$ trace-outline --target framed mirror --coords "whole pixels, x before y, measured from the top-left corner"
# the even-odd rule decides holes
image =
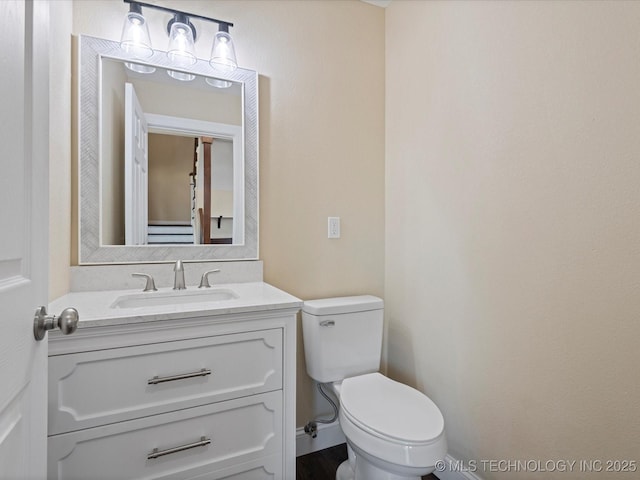
[[[193,67],[177,69],[170,64],[165,52],[157,51],[145,62],[131,59],[116,42],[81,35],[78,39],[79,69],[78,75],[79,205],[79,264],[159,262],[181,260],[206,261],[258,259],[258,177],[257,72],[240,68],[230,73],[213,70],[207,61],[199,59]]]

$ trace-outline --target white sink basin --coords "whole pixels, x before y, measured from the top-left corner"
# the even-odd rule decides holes
[[[132,308],[158,306],[175,305],[214,302],[236,299],[238,296],[233,290],[221,288],[211,288],[204,290],[184,290],[156,292],[149,292],[119,296],[110,306],[110,308]]]

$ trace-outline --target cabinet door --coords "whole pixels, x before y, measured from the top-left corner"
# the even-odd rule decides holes
[[[48,439],[48,480],[144,479],[229,478],[278,478],[276,473],[282,470],[282,397],[281,390],[243,398],[115,424],[52,436]],[[276,456],[280,461],[265,459]]]
[[[282,388],[282,329],[273,329],[189,340],[54,356],[49,358],[49,435],[93,427],[244,396]]]

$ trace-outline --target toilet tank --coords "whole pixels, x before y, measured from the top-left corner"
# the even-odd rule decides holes
[[[375,296],[365,295],[314,300],[303,302],[302,317],[303,339],[307,372],[316,382],[325,383],[339,381],[345,378],[378,371],[380,366],[383,326],[383,300]]]

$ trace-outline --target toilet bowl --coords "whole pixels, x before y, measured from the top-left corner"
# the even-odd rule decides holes
[[[339,387],[334,389],[340,401],[339,419],[341,427],[355,456],[355,469],[351,461],[352,474],[343,468],[343,479],[418,479],[422,476],[432,472],[437,461],[445,457],[447,448],[442,414],[437,407],[427,396],[412,388],[392,380],[378,373],[372,373],[345,379]]]
[[[340,402],[339,421],[349,448],[349,460],[341,464],[336,475],[336,480],[418,480],[435,469],[435,463],[445,457],[447,448],[443,417],[437,406],[425,395],[417,390],[388,378],[378,372],[381,350],[383,300],[370,296],[361,296],[318,300],[305,302],[303,309],[303,334],[308,374],[319,383],[329,383]]]

